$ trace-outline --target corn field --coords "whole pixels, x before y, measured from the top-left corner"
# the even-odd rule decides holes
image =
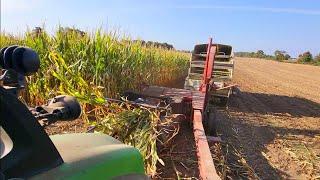
[[[40,69],[36,74],[27,78],[28,84],[22,98],[29,105],[36,105],[45,103],[46,100],[60,94],[66,94],[74,96],[78,98],[82,105],[83,111],[81,118],[90,125],[97,125],[96,131],[102,132],[111,135],[125,143],[132,145],[138,148],[145,159],[145,167],[148,174],[153,176],[156,172],[156,165],[158,162],[162,163],[157,154],[157,138],[159,134],[156,127],[160,123],[166,123],[164,120],[160,121],[157,112],[153,112],[147,109],[137,108],[132,108],[125,104],[121,105],[106,102],[105,97],[119,98],[122,92],[129,89],[139,91],[140,86],[145,83],[155,85],[165,85],[176,80],[186,75],[188,67],[189,54],[153,47],[147,47],[138,41],[132,41],[128,38],[116,32],[106,32],[99,30],[94,33],[90,33],[80,34],[76,32],[67,32],[59,30],[52,36],[43,31],[43,32],[35,34],[27,31],[24,36],[12,36],[3,32],[1,33],[0,48],[15,44],[27,46],[33,49],[39,54],[41,62]]]

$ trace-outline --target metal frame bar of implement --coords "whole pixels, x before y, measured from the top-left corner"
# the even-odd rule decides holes
[[[202,122],[202,114],[200,110],[194,108],[193,113],[193,127],[194,135],[196,146],[198,162],[200,177],[201,179],[206,180],[220,180],[220,178],[217,173],[215,168],[207,140]]]
[[[208,87],[207,86],[211,77],[211,71],[209,71],[209,69],[212,70],[212,67],[209,67],[210,65],[212,66],[213,64],[214,63],[210,61],[213,61],[214,55],[213,53],[213,58],[212,55],[211,51],[212,43],[212,38],[209,38],[209,41],[207,49],[207,53],[205,63],[203,74],[202,80],[201,83],[199,90],[200,91],[205,93]],[[216,52],[212,52],[214,53]]]
[[[203,101],[201,107],[193,107],[193,127],[194,135],[196,146],[198,162],[200,178],[204,180],[217,180],[215,179],[221,180],[217,173],[214,165],[209,146],[207,139],[202,122],[203,122],[203,116],[201,112],[204,112],[206,104],[208,94],[209,82],[211,78],[212,74],[215,55],[216,47],[212,47],[212,38],[209,38],[209,43],[208,43],[206,60],[201,85],[199,89],[200,92],[205,93],[205,98],[199,101]],[[195,100],[197,99],[192,99]]]
[[[143,107],[152,109],[161,110],[168,110],[169,106],[171,105],[169,104],[164,107],[156,106],[143,103],[139,103],[131,101],[120,100],[116,99],[109,98],[105,98],[106,101],[109,102],[120,103],[118,104],[122,103],[126,103],[133,106],[139,107]]]
[[[214,63],[215,57],[217,47],[216,46],[212,46],[210,49],[210,51],[207,56],[208,56],[208,66],[206,72],[207,70],[206,75],[206,79],[205,83],[208,84],[210,80],[211,79],[215,78],[213,76],[214,65],[213,67]]]
[[[209,41],[207,49],[207,53],[205,63],[204,70],[203,72],[201,84],[199,88],[199,91],[204,92],[206,91],[206,87],[202,87],[207,84],[205,83],[206,81],[207,72],[208,62],[209,57],[208,55],[210,51],[211,48],[210,48],[212,45],[212,38],[209,38]]]

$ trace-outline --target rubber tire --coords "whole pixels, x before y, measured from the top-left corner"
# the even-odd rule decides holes
[[[217,135],[217,131],[215,130],[217,130],[216,125],[217,127],[216,122],[217,124],[216,117],[216,110],[213,108],[205,112],[204,117],[203,116],[204,120],[203,123],[206,135],[211,136],[215,136]]]
[[[220,102],[219,106],[220,105],[221,107],[225,107],[229,104],[228,103],[229,98],[225,97],[221,97]]]
[[[216,113],[215,111],[211,111],[210,113],[209,111],[208,120],[208,124],[207,129],[209,137],[210,136],[217,136],[217,130],[216,125],[217,127],[216,122],[217,124],[216,117]]]

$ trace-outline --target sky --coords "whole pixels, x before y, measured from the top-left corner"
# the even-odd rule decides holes
[[[256,51],[260,49],[271,55],[276,50],[284,50],[294,57],[306,51],[311,51],[314,55],[320,53],[320,0],[204,0],[114,0],[1,0],[1,30],[13,34],[21,34],[29,28],[31,29],[36,26],[45,26],[46,30],[52,33],[60,26],[73,26],[82,30],[93,31],[100,27],[106,30],[118,30],[136,39],[137,38],[173,44],[176,49],[191,50],[196,43],[206,43],[209,37],[213,38],[214,42],[233,45],[235,51]]]

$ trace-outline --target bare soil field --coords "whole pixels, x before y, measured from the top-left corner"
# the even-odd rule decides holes
[[[320,67],[307,65],[283,63],[267,60],[244,58],[236,58],[235,63],[235,72],[233,82],[239,85],[230,99],[227,110],[218,110],[218,119],[219,123],[218,132],[226,144],[236,148],[241,160],[250,166],[258,177],[253,175],[247,176],[247,178],[278,179],[316,179],[320,178]],[[236,164],[239,164],[239,159],[226,155],[228,149],[224,144],[223,148],[225,157],[232,169],[229,173],[231,178],[239,176],[239,169]]]

